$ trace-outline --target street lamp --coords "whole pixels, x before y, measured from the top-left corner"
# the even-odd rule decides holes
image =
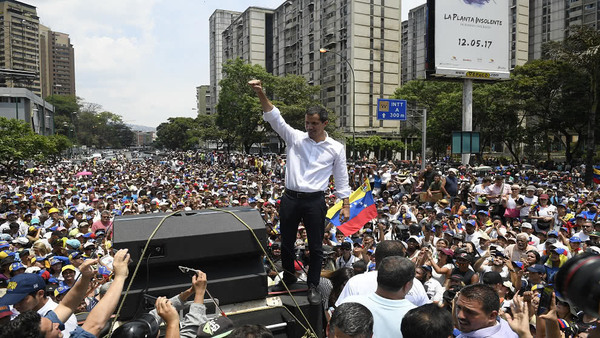
[[[356,100],[355,93],[355,73],[353,68],[351,64],[348,59],[339,53],[338,52],[323,48],[319,48],[319,52],[323,54],[329,52],[331,52],[339,56],[346,62],[350,69],[352,73],[352,100],[353,98],[352,107],[352,126],[353,148],[353,160],[356,164],[356,149],[355,126],[355,98]]]

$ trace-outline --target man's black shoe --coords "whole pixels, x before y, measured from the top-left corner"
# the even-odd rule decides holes
[[[321,298],[321,294],[320,293],[314,285],[310,285],[307,294],[307,298],[310,305],[320,305],[322,300]]]
[[[279,283],[269,288],[269,292],[280,292],[287,291],[283,283],[280,281]],[[285,283],[289,289],[292,289],[292,285],[296,283],[297,282],[297,278],[293,278],[295,279],[285,280],[284,281]]]

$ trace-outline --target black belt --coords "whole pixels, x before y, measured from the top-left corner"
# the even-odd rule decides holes
[[[320,197],[324,195],[324,192],[320,191],[316,192],[299,192],[291,190],[286,188],[284,193],[290,197],[301,199],[306,199]]]

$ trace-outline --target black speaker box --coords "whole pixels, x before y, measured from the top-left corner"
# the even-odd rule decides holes
[[[147,240],[159,223],[167,214],[136,215],[120,217],[115,220],[113,242],[116,249],[128,248],[133,262],[130,266],[130,279],[136,263],[142,259],[140,268],[134,280],[121,313],[121,318],[128,319],[140,314],[144,311],[143,292],[150,295],[171,297],[191,286],[191,276],[181,272],[177,266],[183,266],[204,271],[208,280],[207,290],[222,304],[229,304],[265,298],[267,294],[267,277],[263,266],[261,245],[266,246],[266,231],[262,218],[257,210],[245,207],[225,209],[236,215],[250,227],[260,242],[260,246],[250,230],[231,214],[217,210],[189,211],[174,215],[166,219],[149,244],[146,255],[142,257],[142,252]]]
[[[283,306],[257,310],[244,310],[239,313],[228,314],[229,317],[237,327],[247,324],[257,324],[266,326],[273,334],[275,338],[296,337],[303,337],[307,329],[312,328],[318,337],[324,337],[324,318],[322,305],[311,306],[306,299],[306,292],[298,292],[293,294],[298,305],[297,307],[290,295],[284,295],[280,296]]]

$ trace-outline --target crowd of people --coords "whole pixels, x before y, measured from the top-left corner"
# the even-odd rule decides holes
[[[330,337],[339,331],[351,336],[368,336],[370,329],[376,337],[416,337],[418,333],[431,332],[429,336],[516,336],[527,337],[552,330],[570,336],[595,328],[599,319],[545,293],[554,283],[555,275],[569,258],[588,252],[600,255],[600,192],[584,187],[582,167],[559,167],[557,171],[507,165],[479,168],[442,163],[428,164],[423,171],[417,163],[392,161],[372,162],[365,160],[347,165],[349,184],[353,191],[369,180],[378,215],[355,233],[344,233],[331,223],[326,223],[323,239],[324,261],[321,267],[311,267],[306,229],[300,224],[294,248],[296,278],[306,281],[309,269],[322,271],[318,289],[328,320]],[[121,215],[237,207],[255,208],[263,217],[268,234],[269,256],[264,258],[270,285],[282,279],[280,201],[284,193],[285,156],[271,155],[266,156],[187,151],[144,160],[130,160],[119,154],[101,164],[89,161],[36,165],[14,171],[14,175],[0,180],[0,288],[6,293],[0,300],[0,325],[22,330],[22,323],[35,324],[39,332],[61,331],[66,336],[97,336],[115,309],[127,273],[126,252],[112,249],[112,231]],[[191,337],[207,319],[201,307],[180,323],[176,308],[195,292],[194,303],[202,303],[207,276],[198,273],[189,289],[173,299],[158,298],[154,315],[156,323],[164,321],[171,330],[187,327]],[[336,205],[335,184],[332,180],[324,195],[328,208]],[[79,326],[72,313],[85,312],[96,314]],[[440,325],[424,325],[433,320]]]

